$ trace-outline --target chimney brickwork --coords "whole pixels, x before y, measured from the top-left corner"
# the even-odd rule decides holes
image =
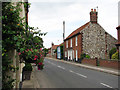
[[[90,16],[90,22],[95,23],[97,23],[97,17],[98,13],[95,8],[93,12],[93,9],[91,9]]]

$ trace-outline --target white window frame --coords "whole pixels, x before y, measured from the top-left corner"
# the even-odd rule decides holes
[[[70,46],[72,47],[72,39],[71,37],[70,44],[71,42]]]
[[[65,51],[65,57],[67,57],[67,51]]]
[[[76,47],[78,44],[77,39],[77,35],[76,38]]]
[[[68,41],[66,41],[66,48],[68,48]]]

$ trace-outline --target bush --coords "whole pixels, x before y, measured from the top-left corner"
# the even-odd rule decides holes
[[[30,63],[25,63],[25,66],[23,67],[23,71],[32,71],[32,67]]]
[[[86,56],[85,52],[84,54],[81,54],[80,59],[84,59]]]
[[[112,55],[112,59],[118,59],[118,52],[117,52]]]
[[[109,56],[111,60],[113,54],[116,53],[117,49],[116,48],[112,48],[109,52]]]
[[[84,53],[80,55],[80,60],[77,62],[81,63],[82,61],[86,56],[86,54]]]
[[[91,57],[88,55],[87,54],[85,58],[89,58],[88,59]]]

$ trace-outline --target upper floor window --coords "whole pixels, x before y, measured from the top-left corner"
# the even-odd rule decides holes
[[[66,48],[68,48],[68,41],[66,41]]]
[[[78,43],[77,42],[77,35],[76,38],[76,47]]]
[[[71,38],[71,42],[70,46],[72,47],[72,40]]]

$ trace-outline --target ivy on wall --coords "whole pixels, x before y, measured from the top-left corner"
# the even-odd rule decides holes
[[[20,6],[22,5],[20,4],[25,4],[23,5],[27,8],[31,6],[30,5],[29,2],[27,7],[27,3],[23,3],[22,2],[15,4],[17,5],[13,5],[13,3],[9,2],[3,2],[2,5],[2,89],[5,90],[10,90],[14,87],[13,82],[14,84],[15,79],[14,79],[7,73],[10,72],[14,72],[19,69],[18,68],[18,67],[13,66],[12,63],[13,61],[9,56],[8,52],[16,49],[18,53],[19,52],[24,51],[28,49],[35,49],[34,51],[36,51],[36,49],[42,48],[43,48],[43,41],[41,37],[40,36],[48,34],[46,33],[41,33],[41,31],[37,29],[33,28],[35,27],[30,27],[28,26],[26,21],[25,20],[26,17],[21,18],[20,15],[20,14],[22,10]],[[26,27],[28,28],[25,28]],[[32,31],[34,32],[31,32]]]

